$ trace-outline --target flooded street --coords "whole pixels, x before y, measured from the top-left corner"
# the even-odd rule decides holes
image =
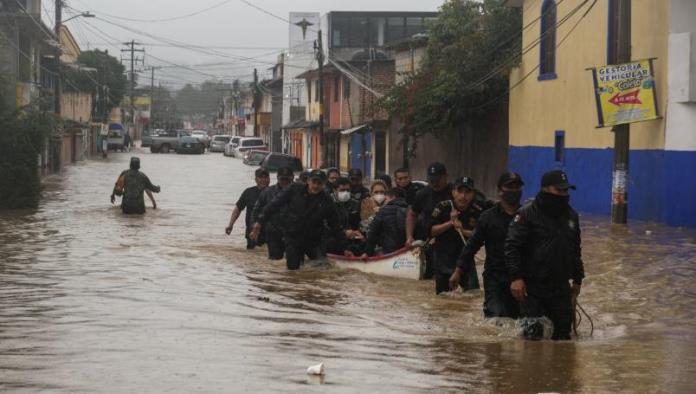
[[[140,153],[143,171],[163,190],[157,197],[158,210],[149,209],[145,217],[125,217],[108,199],[118,172],[128,167],[129,154],[112,154],[108,159],[83,162],[48,180],[44,201],[38,211],[0,212],[0,388],[4,391],[197,392],[284,391],[309,392],[436,392],[457,391],[491,393],[580,392],[691,393],[696,367],[696,231],[635,222],[628,228],[611,229],[607,218],[582,217],[586,278],[580,300],[594,320],[594,336],[589,338],[590,324],[581,324],[581,340],[566,343],[526,342],[517,338],[510,323],[499,325],[484,321],[481,310],[482,292],[455,297],[435,297],[433,282],[399,280],[311,265],[298,272],[286,272],[284,262],[268,262],[263,251],[246,252],[241,219],[230,237],[223,235],[232,207],[242,190],[253,183],[253,168],[219,154],[185,155]],[[305,375],[306,367],[323,361],[328,371],[323,379]]]

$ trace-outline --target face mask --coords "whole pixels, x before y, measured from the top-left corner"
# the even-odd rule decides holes
[[[337,193],[337,198],[339,202],[347,202],[350,198],[350,192],[348,191],[341,191]]]
[[[570,196],[559,196],[554,194],[548,193],[541,191],[537,196],[542,208],[548,212],[551,216],[557,217],[568,211],[569,206],[569,202]]]
[[[502,191],[501,198],[504,201],[508,204],[512,206],[518,206],[520,203],[522,195],[522,190],[517,190],[519,191]]]
[[[379,204],[382,204],[384,201],[386,197],[384,194],[375,194],[371,197]]]

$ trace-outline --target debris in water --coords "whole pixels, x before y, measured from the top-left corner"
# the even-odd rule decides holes
[[[319,364],[308,367],[307,372],[307,374],[312,375],[323,375],[324,373],[324,365],[323,363],[319,363]]]

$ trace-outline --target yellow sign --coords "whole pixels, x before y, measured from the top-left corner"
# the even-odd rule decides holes
[[[134,101],[134,105],[137,106],[149,106],[151,102],[150,97],[148,96],[138,96],[140,97],[135,97]]]
[[[655,119],[660,118],[657,105],[652,60],[641,60],[629,63],[592,68],[593,75],[599,127],[603,127]]]

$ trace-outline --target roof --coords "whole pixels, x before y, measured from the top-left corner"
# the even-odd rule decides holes
[[[315,121],[308,121],[304,119],[303,119],[292,122],[291,122],[282,127],[284,129],[296,129],[311,128],[315,128],[319,126],[319,122]]]

